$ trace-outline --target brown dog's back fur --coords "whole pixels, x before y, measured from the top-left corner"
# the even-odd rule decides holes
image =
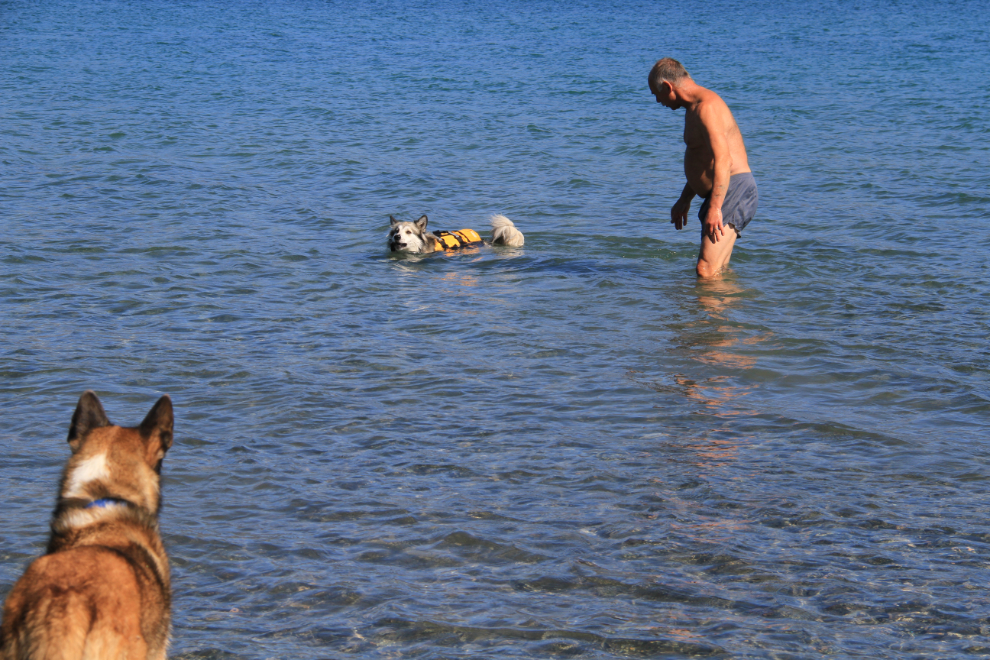
[[[129,429],[111,425],[95,394],[87,391],[80,399],[70,427],[69,443],[73,453],[65,467],[46,554],[33,562],[12,589],[4,605],[0,637],[0,660],[53,660],[126,658],[130,660],[165,659],[170,621],[170,585],[168,560],[158,533],[157,515],[160,504],[159,475],[161,461],[172,442],[173,416],[170,398],[162,396],[139,427]]]

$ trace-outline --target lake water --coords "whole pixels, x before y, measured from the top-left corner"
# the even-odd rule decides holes
[[[734,657],[738,658],[895,657],[940,658],[990,654],[988,495],[990,491],[990,191],[990,17],[981,2],[503,2],[64,2],[0,1],[0,494],[0,597],[44,546],[72,410],[84,389],[97,390],[113,422],[136,425],[162,392],[177,406],[176,444],[165,461],[162,527],[173,565],[174,658]],[[657,105],[645,86],[649,67],[664,54],[680,58],[698,82],[723,94],[740,125],[760,191],[760,207],[720,282],[699,283],[694,275],[700,223],[678,233],[667,221],[680,189],[683,115]],[[488,215],[504,212],[526,233],[526,246],[408,259],[385,252],[389,214],[412,220],[426,212],[432,228],[485,228]]]

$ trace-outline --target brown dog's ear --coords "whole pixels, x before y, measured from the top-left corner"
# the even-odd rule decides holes
[[[173,431],[173,409],[170,397],[164,394],[157,402],[140,425],[139,430],[142,436],[148,438],[157,432],[160,439],[162,452],[168,451],[172,443]]]
[[[390,215],[390,227],[393,227],[400,222],[392,215]]]
[[[92,429],[110,426],[111,424],[95,392],[88,389],[80,398],[72,418],[67,440],[74,452],[78,449],[79,441],[84,436]]]
[[[425,230],[426,226],[427,226],[428,220],[427,216],[424,213],[419,219],[415,221],[415,225],[421,232]]]

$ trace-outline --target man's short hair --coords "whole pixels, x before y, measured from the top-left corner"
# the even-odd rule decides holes
[[[690,79],[690,75],[679,61],[672,58],[667,57],[659,60],[655,63],[650,72],[648,80],[651,89],[658,90],[662,82],[667,82],[676,87],[682,80],[686,78]]]

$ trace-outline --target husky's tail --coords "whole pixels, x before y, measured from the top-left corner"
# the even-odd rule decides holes
[[[521,231],[517,229],[512,221],[503,215],[497,214],[492,216],[490,220],[492,228],[492,244],[502,244],[512,247],[519,247],[524,245],[524,237]]]

